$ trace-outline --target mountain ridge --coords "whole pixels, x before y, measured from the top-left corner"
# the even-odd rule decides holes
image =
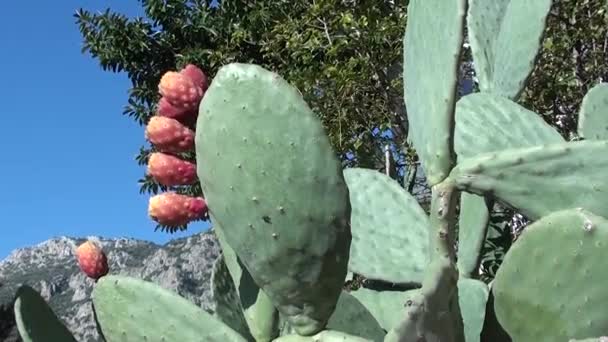
[[[30,285],[44,297],[55,312],[72,332],[79,342],[102,342],[95,326],[90,298],[94,283],[92,279],[88,278],[79,270],[75,255],[76,247],[89,239],[99,243],[107,255],[111,274],[125,275],[147,280],[174,291],[201,307],[208,312],[213,313],[214,307],[211,296],[210,281],[213,264],[221,252],[212,228],[208,231],[174,239],[164,244],[158,244],[150,241],[125,237],[112,238],[97,236],[80,237],[58,236],[30,246],[14,250],[4,259],[0,261],[0,342],[21,342],[14,320],[13,305],[15,291],[22,284]]]

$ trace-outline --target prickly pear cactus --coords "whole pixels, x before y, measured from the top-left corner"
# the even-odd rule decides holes
[[[145,341],[159,342],[164,341],[191,341],[202,340],[212,342],[247,342],[245,338],[237,332],[184,298],[171,291],[166,290],[155,284],[137,279],[123,276],[111,275],[100,279],[93,291],[93,305],[96,320],[104,336],[107,341],[122,341],[126,342]]]
[[[18,330],[22,339],[26,342],[59,341],[57,342],[75,342],[77,341],[62,321],[56,315],[41,295],[28,285],[22,285],[17,291],[15,299],[14,308],[15,318]]]
[[[218,309],[214,317],[175,294],[148,282],[104,273],[97,283],[92,297],[97,321],[107,341],[153,341],[402,342],[602,341],[608,333],[606,274],[604,264],[608,240],[608,142],[606,134],[608,95],[605,84],[596,85],[585,97],[579,113],[578,132],[582,141],[566,141],[535,112],[516,103],[534,66],[552,0],[410,0],[404,36],[404,91],[411,143],[418,154],[432,192],[430,213],[426,213],[398,183],[376,171],[357,168],[343,170],[318,117],[305,103],[301,94],[278,74],[253,64],[231,63],[221,68],[209,86],[207,76],[194,65],[164,75],[159,85],[160,98],[157,117],[149,123],[145,136],[160,152],[150,162],[150,175],[169,185],[200,182],[205,197],[196,198],[170,192],[151,198],[148,214],[158,222],[176,226],[209,216],[214,225],[223,252],[214,267],[213,293]],[[481,248],[486,239],[488,221],[494,202],[509,206],[535,220],[512,246],[490,287],[477,278]],[[23,288],[16,307],[23,339],[34,342],[55,336],[54,341],[71,341],[69,334],[40,298]],[[466,26],[481,91],[458,99],[455,86]],[[342,288],[349,273],[390,284],[377,289],[366,283],[348,292]],[[197,161],[186,161],[175,155],[193,148],[193,136]]]
[[[608,220],[583,209],[570,209],[550,214],[533,223],[510,250],[497,274],[493,284],[495,299],[496,314],[505,329],[515,341],[564,341],[574,338],[580,339],[605,334],[608,328],[608,314],[605,304],[608,300],[608,292],[604,285],[608,280],[604,258],[608,244]]]

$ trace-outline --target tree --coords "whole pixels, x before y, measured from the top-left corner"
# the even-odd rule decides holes
[[[188,63],[200,65],[211,78],[222,65],[232,62],[253,62],[281,74],[301,91],[307,102],[323,121],[335,149],[346,166],[357,166],[383,169],[384,145],[390,144],[400,164],[395,164],[394,175],[402,173],[403,161],[402,147],[406,145],[407,130],[402,95],[401,70],[402,38],[407,2],[358,0],[354,1],[325,0],[309,1],[250,1],[246,0],[220,1],[218,5],[213,1],[171,0],[141,0],[147,19],[139,18],[131,19],[109,10],[96,14],[80,9],[75,16],[84,40],[84,50],[98,60],[103,69],[115,72],[126,72],[132,82],[128,102],[124,112],[143,126],[154,113],[158,98],[157,85],[164,72],[177,69]],[[146,176],[142,180],[141,192],[156,193],[166,189]],[[145,165],[152,148],[143,146],[137,159],[140,165]],[[199,185],[175,189],[181,193],[200,195]]]
[[[542,115],[548,123],[555,127],[567,138],[575,138],[578,113],[582,99],[589,89],[599,82],[606,82],[608,78],[608,2],[599,0],[579,1],[555,0],[548,21],[544,42],[538,58],[538,64],[530,79],[521,101],[522,105]]]

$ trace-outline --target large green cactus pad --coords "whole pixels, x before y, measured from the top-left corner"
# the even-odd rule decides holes
[[[517,99],[524,88],[527,79],[534,67],[535,60],[540,48],[547,18],[553,0],[469,0],[469,8],[467,17],[469,37],[477,77],[479,78],[481,92],[493,92],[512,99]]]
[[[608,140],[608,83],[600,83],[589,90],[583,99],[579,113],[578,124],[578,134],[585,139],[590,140]]]
[[[152,283],[133,278],[114,275],[110,275],[100,278],[94,289],[92,295],[96,320],[107,341],[138,342],[144,341],[153,342],[180,341],[231,342],[246,342],[245,338],[240,335],[222,322],[181,296]]]
[[[366,306],[350,293],[343,291],[338,301],[336,308],[331,317],[326,327],[327,330],[339,332],[368,339],[377,342],[383,341],[386,332],[376,318]],[[281,336],[295,334],[292,327],[282,318],[282,323]]]
[[[215,314],[223,322],[248,340],[254,340],[253,336],[251,336],[238,293],[232,278],[224,261],[224,256],[220,255],[216,260],[213,267],[213,271],[211,281],[212,297],[215,304]]]
[[[222,228],[216,224],[214,227],[214,232],[222,249],[222,258],[226,268],[230,274],[231,279],[240,303],[239,305],[242,311],[248,327],[249,331],[256,341],[266,341],[271,340],[279,335],[279,316],[278,312],[265,292],[259,288],[232,248],[227,244]]]
[[[487,233],[488,226],[490,218],[491,200],[486,200],[485,197],[465,192],[461,192],[461,204],[458,229],[458,242],[457,263],[460,274],[466,277],[471,277],[478,268],[482,249]]]
[[[475,93],[461,98],[456,104],[456,120],[454,144],[459,161],[476,156],[479,154],[513,148],[530,147],[545,144],[564,142],[564,140],[560,134],[537,114],[506,98],[492,94],[482,93]]]
[[[567,341],[572,338],[584,338],[605,334],[608,330],[608,313],[605,306],[608,301],[608,289],[605,285],[608,281],[608,272],[606,272],[606,248],[608,244],[608,220],[583,209],[570,209],[553,213],[542,218],[529,226],[509,250],[496,276],[492,286],[495,299],[495,309],[498,320],[514,341]]]
[[[429,237],[430,225],[429,218],[413,196],[406,191],[394,180],[378,171],[360,168],[344,169],[344,176],[349,188],[350,200],[352,209],[351,220],[352,243],[350,252],[349,269],[355,273],[360,274],[369,279],[381,280],[394,283],[421,283],[429,260]]]
[[[354,336],[343,332],[331,330],[324,330],[312,336],[303,336],[294,334],[282,336],[272,341],[274,342],[375,342],[371,340],[357,336]]]
[[[408,300],[416,294],[417,289],[402,291],[391,290],[379,291],[362,287],[349,293],[365,306],[378,322],[386,331],[390,330],[398,324],[402,317],[404,307]]]
[[[460,310],[461,310],[466,342],[480,342],[482,329],[483,329],[486,315],[486,305],[489,295],[489,289],[487,285],[479,280],[463,278],[458,281],[458,295]]]
[[[429,269],[422,286],[407,302],[404,313],[400,322],[388,332],[385,338],[385,342],[434,341],[439,342],[445,341],[458,342],[464,342],[464,330],[458,305],[457,290],[457,282],[458,276],[457,272],[448,259],[439,257],[429,265]]]
[[[327,329],[343,332],[352,335],[357,336],[378,342],[382,342],[386,333],[372,314],[357,298],[345,291],[343,291],[340,297],[335,310],[328,323]]]
[[[14,311],[17,328],[21,337],[24,342],[44,342],[48,341],[59,342],[76,342],[76,340],[69,330],[59,318],[36,290],[27,285],[23,285],[17,290],[14,305]]]
[[[505,150],[501,152],[484,154],[460,162],[453,170],[450,176],[462,190],[479,194],[491,194],[509,204],[529,218],[534,220],[555,211],[577,207],[582,207],[608,218],[608,178],[605,173],[608,163],[608,141],[574,141],[528,148]]]
[[[234,250],[253,278],[301,335],[313,335],[325,325],[337,302],[346,275],[351,238],[349,225],[350,209],[348,189],[344,180],[341,166],[320,121],[304,101],[300,93],[279,76],[256,65],[234,63],[221,67],[201,102],[196,132],[197,171],[208,204],[211,220],[222,227],[226,241]]]
[[[409,136],[419,156],[430,186],[442,181],[448,174],[454,163],[454,155],[452,143],[452,137],[454,122],[454,108],[457,88],[458,68],[463,41],[464,20],[467,0],[411,0],[408,7],[408,17],[404,41],[404,91],[408,110]]]

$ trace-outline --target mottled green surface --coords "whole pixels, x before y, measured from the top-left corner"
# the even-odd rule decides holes
[[[76,342],[75,338],[61,320],[57,316],[37,291],[27,285],[23,285],[17,291],[14,307],[15,318],[20,335],[24,342],[44,342],[48,341],[59,342]]]
[[[600,336],[608,331],[608,313],[605,306],[608,301],[606,262],[606,248],[608,244],[608,220],[583,209],[571,209],[553,213],[542,218],[528,227],[508,252],[492,286],[495,299],[494,306],[498,320],[514,341],[531,342],[567,341],[572,338],[587,338],[591,336]]]
[[[475,93],[461,98],[456,104],[456,122],[454,143],[459,162],[483,153],[518,147],[531,147],[544,144],[557,143],[565,141],[560,134],[537,114],[504,97],[486,93]]]
[[[608,167],[608,141],[576,141],[519,149],[511,149],[498,152],[487,153],[465,160],[456,167],[450,175],[461,189],[478,194],[490,194],[514,207],[530,219],[537,219],[554,211],[578,207],[582,207],[603,216],[608,216],[608,178],[605,171]]]
[[[469,277],[474,276],[479,267],[481,252],[487,233],[490,216],[491,203],[487,203],[485,197],[465,192],[462,192],[460,197],[461,201],[461,205],[458,228],[458,239],[457,266],[460,274],[465,277]]]
[[[372,314],[357,298],[345,291],[343,291],[338,301],[336,308],[327,325],[327,329],[346,333],[350,335],[357,336],[377,342],[382,342],[386,333]]]
[[[373,279],[396,283],[421,283],[426,268],[429,262],[429,235],[430,227],[429,218],[413,196],[404,189],[394,180],[384,174],[374,170],[359,168],[345,169],[344,174],[349,190],[352,210],[351,219],[352,240],[350,253],[349,268],[352,272],[360,274],[369,279]]]
[[[608,140],[608,84],[604,83],[600,83],[589,90],[583,99],[579,113],[578,124],[578,134],[583,138],[589,140]]]
[[[330,330],[325,330],[313,336],[288,335],[282,336],[272,342],[374,342],[371,340],[367,339],[356,336],[350,335],[342,332]]]
[[[248,271],[240,261],[238,257],[234,251],[225,240],[224,233],[220,226],[216,224],[214,227],[214,231],[222,250],[223,260],[228,271],[240,302],[240,307],[242,311],[251,335],[258,341],[265,341],[270,340],[278,336],[279,332],[279,316],[278,312],[265,292],[256,284]]]
[[[222,254],[215,260],[211,281],[212,296],[215,304],[215,315],[224,323],[250,341],[255,341],[249,330],[243,311],[240,299],[234,283],[224,260],[224,256]]]
[[[336,304],[346,275],[351,238],[349,225],[350,209],[348,189],[343,178],[341,165],[331,146],[321,123],[302,98],[299,92],[278,75],[255,65],[234,63],[221,67],[201,103],[196,132],[196,147],[198,174],[209,208],[212,221],[222,227],[226,240],[246,267],[255,281],[266,293],[299,333],[309,335],[316,333],[325,325]]]
[[[480,90],[484,92],[492,92],[513,99],[517,99],[524,88],[526,81],[533,69],[538,54],[545,29],[547,16],[552,4],[552,0],[469,0],[469,8],[467,17],[469,38],[477,75],[479,79]]]
[[[405,307],[399,323],[388,332],[384,342],[418,341],[422,340],[439,342],[441,341],[464,342],[464,330],[458,306],[457,289],[457,282],[458,276],[455,269],[451,266],[449,260],[440,257],[431,263],[426,277],[422,287],[410,298]]]
[[[458,65],[463,42],[464,21],[466,13],[466,0],[413,0],[409,2],[407,23],[404,39],[404,91],[409,129],[409,138],[417,152],[430,185],[435,185],[446,177],[455,161],[452,140],[454,120],[454,111],[458,74]]]
[[[489,294],[489,290],[487,285],[479,280],[463,278],[458,281],[458,295],[460,310],[461,310],[466,342],[481,342],[481,334],[484,324],[486,314],[486,305]],[[490,342],[496,342],[494,341],[487,341]]]
[[[129,277],[113,275],[101,278],[96,285],[92,295],[94,308],[97,321],[107,341],[138,342],[145,341],[154,342],[179,341],[238,342],[247,342],[243,337],[216,318],[184,298],[171,291],[166,290],[152,283]]]
[[[388,331],[397,325],[402,318],[404,312],[404,308],[408,300],[416,294],[416,289],[406,291],[388,290],[380,291],[361,287],[355,291],[350,292],[350,294],[359,300],[369,311],[376,319],[383,328]]]

